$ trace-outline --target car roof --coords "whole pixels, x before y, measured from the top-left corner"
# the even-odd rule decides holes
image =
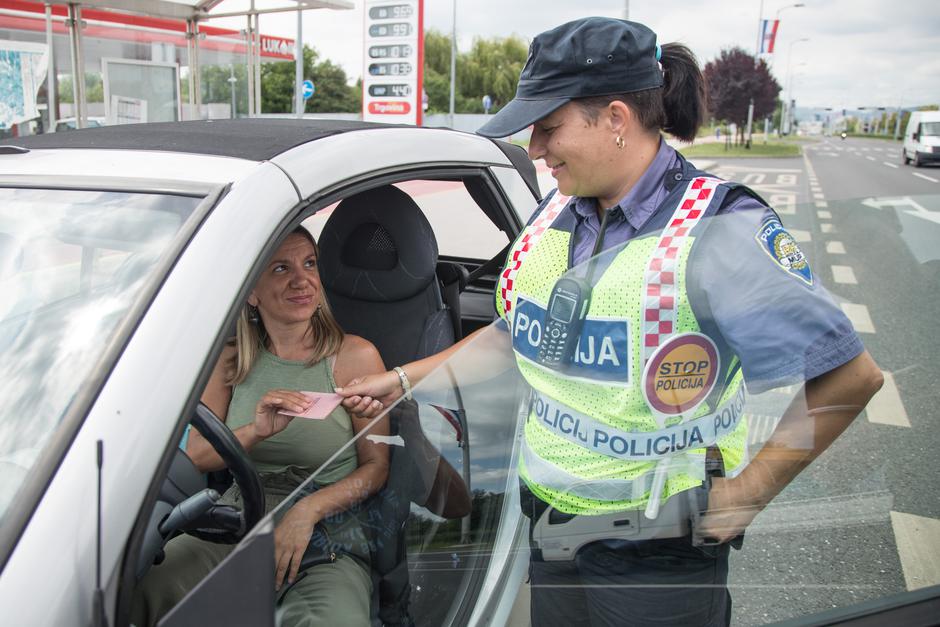
[[[411,132],[439,131],[443,130],[480,139],[478,135],[463,133],[444,128],[421,127],[341,120],[273,118],[268,117],[216,120],[202,120],[105,126],[73,130],[66,133],[51,133],[0,140],[0,146],[10,145],[32,150],[54,150],[69,149],[99,151],[120,150],[133,151],[138,154],[149,153],[178,153],[240,159],[249,162],[269,161],[303,144],[325,138],[358,131],[385,129],[407,129]],[[521,175],[530,189],[538,195],[538,186],[535,168],[523,149],[501,140],[488,140],[498,147]],[[227,164],[220,163],[223,171]],[[97,151],[95,155],[108,154]]]
[[[268,160],[299,145],[325,137],[347,132],[375,128],[389,128],[393,125],[355,121],[254,118],[248,119],[202,120],[105,126],[78,130],[62,135],[48,134],[11,138],[1,141],[0,144],[14,145],[32,149],[115,149],[178,152],[232,157],[255,161]]]

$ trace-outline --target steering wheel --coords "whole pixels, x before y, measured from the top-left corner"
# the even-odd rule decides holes
[[[200,527],[184,529],[185,532],[198,538],[216,543],[227,544],[236,544],[263,518],[265,511],[265,501],[261,480],[252,462],[238,440],[229,428],[203,403],[199,401],[189,422],[207,441],[226,464],[241,492],[242,500],[242,509],[229,505],[214,505],[207,513],[200,517]]]

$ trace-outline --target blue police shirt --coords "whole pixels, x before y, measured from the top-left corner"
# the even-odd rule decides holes
[[[837,368],[862,352],[863,346],[851,324],[811,270],[795,242],[786,232],[774,212],[752,197],[744,195],[722,208],[696,246],[688,267],[687,290],[693,303],[703,303],[694,309],[699,320],[712,319],[727,343],[740,358],[748,390],[753,393],[808,380]],[[665,172],[682,164],[676,151],[663,142],[651,165],[624,198],[610,212],[602,246],[605,251],[625,244],[639,233],[669,193],[664,184]],[[573,261],[576,265],[590,258],[600,226],[595,199],[575,197],[565,210],[574,212],[577,222],[573,236]],[[781,242],[796,262],[789,265],[785,253],[775,251],[772,241]]]

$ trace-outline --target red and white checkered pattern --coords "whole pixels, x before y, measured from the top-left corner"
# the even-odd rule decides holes
[[[643,330],[644,352],[644,363],[649,359],[661,343],[675,333],[677,314],[677,259],[685,239],[704,213],[713,195],[714,189],[723,181],[713,178],[699,177],[692,180],[668,224],[664,229],[651,257],[645,275],[642,295],[644,306],[644,325]]]
[[[567,204],[570,197],[561,194],[557,189],[554,195],[548,204],[533,223],[525,228],[522,236],[517,245],[510,253],[511,257],[499,280],[499,294],[502,299],[504,312],[509,315],[514,299],[514,281],[525,256],[531,251]]]

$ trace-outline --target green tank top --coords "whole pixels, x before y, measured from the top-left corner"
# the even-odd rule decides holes
[[[256,445],[249,453],[259,473],[283,473],[295,470],[306,476],[315,471],[338,450],[346,445],[354,435],[350,418],[342,406],[338,406],[323,420],[294,418],[286,429]],[[260,355],[245,381],[235,387],[229,407],[227,423],[232,430],[252,422],[258,400],[269,390],[278,389],[334,393],[335,385],[329,359],[324,359],[307,368],[305,362],[284,360],[265,350]],[[357,468],[358,460],[355,446],[348,446],[315,478],[318,485],[328,485],[341,479]]]

